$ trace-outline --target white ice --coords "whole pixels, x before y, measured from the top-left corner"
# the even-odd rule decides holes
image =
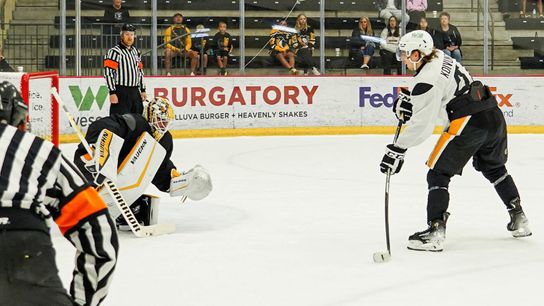
[[[426,167],[424,163],[436,140],[436,135],[422,145],[409,150],[401,173],[391,178],[391,206],[392,261],[376,265],[371,258],[374,252],[385,251],[384,220],[383,213],[385,176],[378,171],[378,163],[391,136],[362,136],[278,137],[253,137],[176,140],[173,161],[180,168],[202,163],[211,172],[214,184],[213,193],[203,201],[183,204],[163,193],[159,220],[176,222],[178,231],[171,235],[141,239],[122,232],[119,262],[109,295],[103,305],[121,305],[169,306],[174,305],[214,306],[219,305],[255,306],[418,305],[543,305],[542,288],[544,276],[544,205],[543,201],[544,135],[511,135],[509,139],[510,162],[506,165],[521,192],[522,204],[531,223],[533,237],[515,240],[506,229],[508,214],[492,186],[468,164],[462,177],[455,177],[450,185],[451,199],[445,251],[441,253],[414,252],[406,249],[407,236],[426,227]],[[74,248],[55,230],[53,234],[60,272],[65,284],[69,283],[74,262]],[[75,145],[62,145],[63,150],[72,151]]]

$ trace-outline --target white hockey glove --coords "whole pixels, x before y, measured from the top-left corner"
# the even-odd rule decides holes
[[[401,87],[401,92],[398,96],[394,103],[393,107],[393,111],[398,119],[405,123],[409,121],[412,115],[412,105],[410,96],[410,92],[406,89]]]
[[[179,173],[176,169],[172,170],[172,177],[170,185],[170,196],[174,197],[178,196],[182,196],[182,202],[184,202],[187,197],[192,200],[197,201],[202,199],[209,195],[212,190],[212,185],[211,178],[206,169],[199,165],[197,165],[187,172]]]
[[[390,172],[391,175],[398,173],[401,169],[404,162],[404,157],[407,150],[396,146],[394,144],[390,144],[386,146],[386,151],[380,164],[380,171],[385,174],[385,173]]]

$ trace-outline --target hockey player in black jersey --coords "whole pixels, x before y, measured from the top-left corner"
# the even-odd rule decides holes
[[[0,238],[0,305],[19,305],[23,306],[46,305],[64,306],[79,305],[99,305],[106,297],[116,264],[118,248],[118,238],[114,223],[110,217],[106,205],[95,190],[53,144],[24,131],[27,113],[27,108],[15,86],[4,81],[0,86]],[[68,296],[59,278],[49,229],[52,219],[57,224],[61,232],[77,249],[73,278]]]
[[[397,51],[397,58],[407,65],[408,69],[416,72],[413,82],[411,93],[400,94],[394,105],[393,110],[399,119],[408,123],[396,142],[388,145],[380,166],[382,172],[394,174],[400,172],[407,149],[421,143],[431,135],[439,119],[445,128],[427,162],[429,169],[427,176],[428,190],[427,215],[428,229],[410,236],[408,248],[413,250],[434,251],[442,251],[448,215],[449,195],[448,188],[450,180],[454,175],[460,175],[465,165],[472,158],[475,169],[483,174],[493,185],[508,211],[510,218],[507,228],[514,237],[525,237],[531,235],[527,219],[521,206],[520,196],[513,180],[505,166],[508,156],[506,123],[504,117],[488,87],[478,81],[474,81],[466,69],[459,63],[439,50],[433,48],[433,39],[427,32],[418,30],[408,33],[401,38]]]
[[[160,191],[169,192],[171,196],[179,196],[193,200],[199,200],[207,196],[212,188],[210,177],[204,168],[198,165],[186,172],[179,171],[170,159],[173,149],[172,136],[168,130],[173,117],[173,111],[168,100],[164,98],[156,98],[150,101],[144,102],[144,115],[136,114],[113,115],[93,122],[89,127],[86,136],[86,140],[94,149],[93,156],[88,155],[81,143],[74,154],[74,162],[78,167],[98,188],[106,178],[115,182],[139,221],[145,225],[156,224],[158,198],[143,195],[147,187],[151,183],[157,187]],[[117,207],[109,195],[101,192],[113,217],[120,223],[124,222]]]

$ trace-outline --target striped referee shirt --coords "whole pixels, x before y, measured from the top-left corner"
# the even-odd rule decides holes
[[[139,87],[140,92],[145,92],[145,85],[143,81],[143,64],[141,58],[141,54],[139,50],[133,46],[129,48],[120,43],[108,50],[108,51],[104,59],[104,74],[110,94],[116,94],[116,86]]]
[[[118,238],[114,223],[108,214],[106,206],[95,190],[91,187],[72,163],[67,160],[53,144],[31,134],[0,122],[0,187],[0,230],[45,230],[48,234],[50,221],[54,220],[61,232],[76,248],[76,264],[70,289],[75,305],[97,305],[106,297],[116,263],[118,248]]]

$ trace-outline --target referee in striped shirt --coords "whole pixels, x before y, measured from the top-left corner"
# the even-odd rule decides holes
[[[143,79],[143,65],[140,51],[134,46],[135,36],[135,27],[131,24],[124,24],[121,29],[119,44],[108,50],[107,54],[104,59],[104,76],[106,80],[110,95],[110,115],[115,114],[137,113],[142,115],[143,109],[142,101],[147,99],[145,85]]]
[[[27,108],[15,86],[8,82],[1,82],[0,87],[0,225],[0,305],[44,305],[67,306],[79,305],[92,306],[99,305],[106,296],[116,264],[118,249],[118,238],[114,223],[110,217],[106,205],[95,190],[87,182],[73,164],[64,157],[60,150],[51,143],[24,131],[27,112]],[[69,296],[59,277],[49,229],[53,219],[63,235],[77,250]]]

